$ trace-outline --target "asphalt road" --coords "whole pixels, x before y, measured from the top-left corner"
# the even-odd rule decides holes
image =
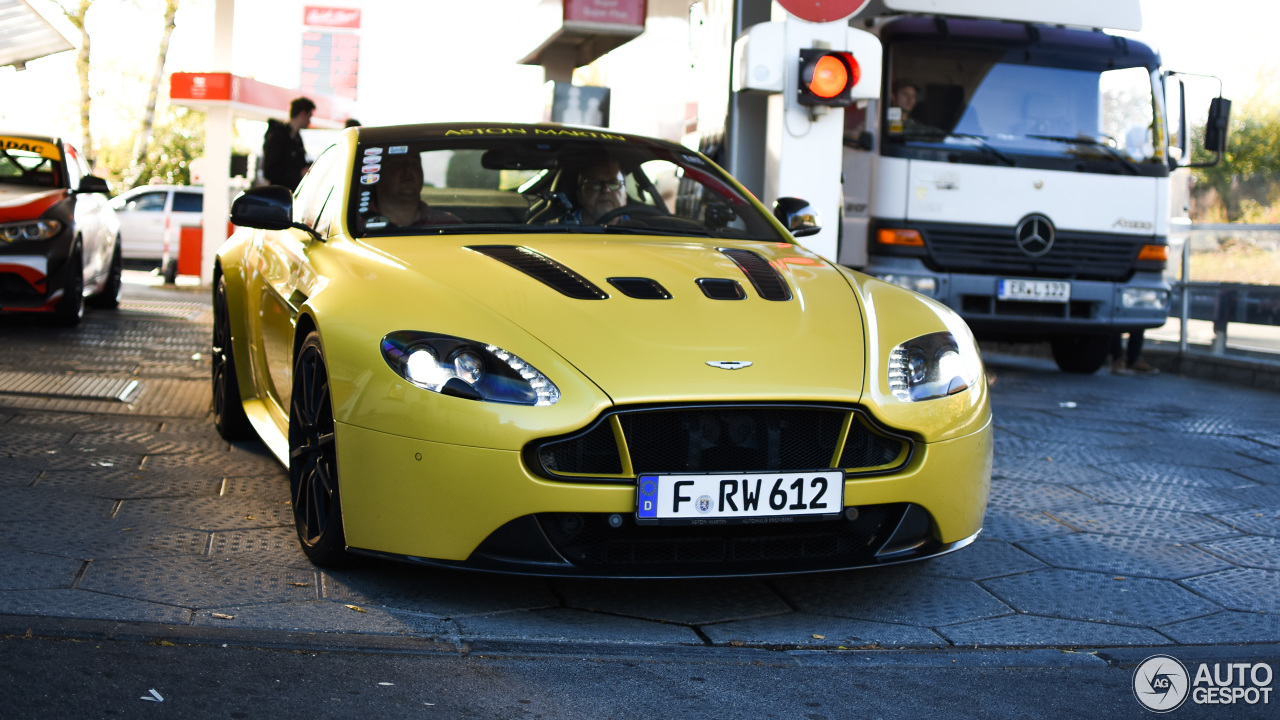
[[[1133,695],[1134,668],[1147,656],[1167,652],[1195,672],[1196,660],[1280,663],[1280,405],[1275,394],[1168,374],[1149,378],[1063,375],[1035,357],[987,356],[998,435],[992,493],[983,536],[975,545],[939,560],[867,571],[754,579],[625,582],[501,577],[377,563],[346,571],[319,571],[304,560],[293,538],[285,472],[259,443],[222,443],[208,422],[208,292],[148,286],[133,274],[120,312],[93,312],[77,331],[53,330],[32,319],[0,319],[0,652],[7,707],[19,717],[190,717],[333,716],[378,711],[389,717],[584,717],[634,715],[662,717],[1056,717],[1145,715]],[[1275,717],[1274,705],[1198,706],[1188,701],[1174,717]],[[140,700],[154,688],[165,700]]]

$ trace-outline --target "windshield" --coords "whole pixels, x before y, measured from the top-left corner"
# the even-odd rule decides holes
[[[902,40],[891,47],[888,99],[884,111],[886,153],[923,159],[1079,170],[1087,172],[1154,175],[1167,174],[1154,87],[1158,79],[1146,66],[1117,63],[1116,56],[1055,47],[1053,52],[1033,51],[1033,46],[1012,49],[945,44],[935,41]]]
[[[434,139],[359,145],[352,187],[350,227],[355,236],[464,233],[579,232],[686,236],[787,241],[765,215],[721,173],[701,156],[684,148],[629,140],[617,134],[618,141],[552,137]]]
[[[50,144],[0,138],[0,183],[49,188],[65,187],[56,149]]]

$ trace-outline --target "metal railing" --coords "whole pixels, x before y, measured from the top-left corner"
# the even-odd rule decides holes
[[[1178,320],[1178,350],[1184,354],[1189,350],[1193,325],[1212,323],[1212,338],[1207,344],[1211,353],[1223,354],[1227,351],[1228,326],[1233,323],[1250,325],[1246,335],[1247,350],[1280,354],[1280,224],[1193,224],[1181,243],[1180,262],[1171,279],[1174,293],[1170,316]]]

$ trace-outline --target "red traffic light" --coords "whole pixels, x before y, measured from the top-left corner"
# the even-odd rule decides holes
[[[800,54],[799,83],[797,99],[800,105],[817,106],[846,107],[852,103],[851,92],[860,79],[860,67],[850,52],[813,49],[801,49]]]

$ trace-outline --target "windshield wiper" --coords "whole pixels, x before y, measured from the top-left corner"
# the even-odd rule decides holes
[[[1138,165],[1111,146],[1094,138],[1083,136],[1066,136],[1027,134],[1026,137],[1064,143],[1082,145],[1102,149],[1108,157],[1123,165],[1134,174],[1141,174],[1141,170]]]
[[[995,157],[1008,166],[1016,166],[1016,160],[987,143],[987,136],[965,133],[949,132],[937,130],[935,131],[917,131],[898,134],[894,136],[904,139],[934,139],[961,138],[977,141],[967,146],[980,149]]]

